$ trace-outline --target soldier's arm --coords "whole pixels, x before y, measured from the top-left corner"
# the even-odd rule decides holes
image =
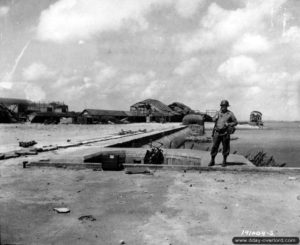
[[[238,122],[234,114],[232,112],[231,114],[231,121],[229,122],[228,123],[229,126],[235,126],[239,123]]]

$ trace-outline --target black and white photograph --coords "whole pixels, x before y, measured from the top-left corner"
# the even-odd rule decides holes
[[[300,230],[300,0],[0,0],[0,245],[211,245],[250,244],[299,244]]]

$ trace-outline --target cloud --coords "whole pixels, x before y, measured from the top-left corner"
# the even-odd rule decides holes
[[[201,19],[200,26],[197,30],[191,33],[180,36],[179,46],[181,50],[187,53],[203,50],[212,50],[218,48],[222,48],[229,45],[244,34],[249,33],[264,31],[268,25],[267,19],[277,13],[286,0],[274,1],[276,0],[268,0],[264,1],[250,1],[244,8],[240,8],[233,10],[224,9],[215,3],[212,3],[209,7],[205,16]],[[273,13],[269,10],[273,8]]]
[[[199,6],[203,6],[206,1],[207,0],[187,0],[189,1],[183,0],[177,0],[177,1],[175,4],[175,8],[180,16],[185,18],[189,18],[193,16],[197,11]]]
[[[271,67],[262,64],[257,62],[252,58],[248,56],[241,55],[230,58],[221,64],[218,69],[218,73],[222,76],[218,80],[215,91],[211,96],[215,98],[221,94],[232,101],[233,109],[237,111],[238,116],[242,118],[247,118],[251,110],[257,110],[262,111],[265,120],[273,119],[278,120],[295,120],[300,117],[299,100],[299,92],[300,72],[295,73],[283,71],[276,71]],[[276,107],[276,113],[274,110]]]
[[[96,81],[100,82],[105,81],[108,79],[110,79],[116,76],[117,72],[117,69],[111,66],[109,66],[104,63],[98,61],[94,63],[94,68],[92,69],[96,70]]]
[[[145,87],[141,94],[141,99],[144,98],[160,98],[167,86],[167,81],[157,80],[153,80]]]
[[[178,75],[183,76],[192,73],[198,66],[199,68],[200,63],[199,59],[193,57],[188,60],[183,61],[179,66],[174,69],[174,73]]]
[[[272,44],[264,37],[260,35],[256,34],[245,33],[234,45],[233,48],[234,53],[244,54],[245,53],[264,53],[269,51],[270,49],[271,51]]]
[[[0,89],[6,89],[10,90],[13,86],[13,83],[12,82],[4,81],[2,82],[0,82]]]
[[[48,41],[61,42],[74,40],[82,44],[85,39],[89,39],[100,33],[111,31],[117,31],[125,26],[129,29],[134,31],[147,29],[149,24],[145,16],[154,8],[161,7],[175,7],[175,9],[180,16],[186,18],[192,17],[196,12],[198,6],[202,5],[207,0],[191,0],[187,1],[181,0],[148,0],[144,1],[136,0],[86,0],[59,0],[41,13],[37,29],[37,39],[44,41]]]
[[[11,73],[7,73],[1,76],[2,78],[1,82],[0,83],[0,88],[4,89],[8,89],[8,90],[12,89],[13,86],[12,75]]]
[[[25,92],[26,99],[34,101],[41,101],[45,100],[46,96],[46,92],[40,87],[36,85],[30,84],[28,84],[25,88],[24,92]]]
[[[8,12],[9,14],[10,8],[7,6],[0,6],[0,18],[3,17],[7,16]]]
[[[28,51],[31,55],[27,57],[26,62],[21,62],[15,78],[25,81],[23,87],[19,89],[21,81],[15,84],[1,83],[3,93],[17,89],[20,95],[24,95],[27,86],[27,93],[35,91],[31,97],[65,101],[71,108],[79,111],[86,107],[109,109],[121,109],[128,110],[131,104],[150,97],[168,103],[179,101],[199,110],[218,109],[221,98],[228,98],[234,111],[240,120],[248,119],[252,109],[262,110],[266,119],[292,119],[299,107],[300,79],[295,74],[298,70],[299,59],[300,21],[296,16],[300,6],[294,2],[284,5],[285,0],[241,0],[217,1],[195,0],[74,0],[57,0],[41,13],[36,31],[37,36],[41,42],[35,42]],[[45,47],[39,62],[26,63]],[[283,29],[283,13],[294,13],[295,18],[290,17]],[[61,67],[54,71],[52,67]],[[274,106],[279,112],[274,113]],[[36,81],[46,81],[41,84]]]
[[[219,66],[218,70],[219,74],[220,74],[228,78],[237,77],[243,76],[244,77],[252,74],[253,73],[257,72],[258,66],[256,62],[253,58],[242,55],[239,56],[231,57]]]
[[[297,26],[292,26],[284,33],[283,33],[281,42],[284,43],[288,43],[286,44],[292,43],[296,43],[298,44],[300,40],[300,28]]]
[[[59,0],[41,13],[40,19],[37,30],[37,35],[40,40],[47,40],[59,42],[74,40],[88,39],[100,32],[119,30],[125,23],[133,24],[130,20],[134,21],[137,26],[142,29],[147,28],[148,24],[144,16],[149,11],[153,5],[162,5],[171,1],[169,0],[149,0],[145,1],[133,0],[124,0],[120,1],[116,0]]]
[[[31,65],[23,69],[23,76],[25,80],[30,81],[35,81],[43,79],[48,79],[52,77],[56,74],[55,72],[51,70],[43,64],[41,63],[32,63]]]
[[[254,82],[256,83],[255,85],[246,91],[245,90],[244,98],[248,100],[255,105],[259,107],[264,111],[266,119],[289,120],[295,120],[299,119],[300,114],[299,103],[299,87],[300,78],[299,73],[291,74],[284,72],[263,72],[259,73]]]

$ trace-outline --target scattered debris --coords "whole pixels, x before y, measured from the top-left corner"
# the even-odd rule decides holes
[[[31,141],[26,141],[28,142],[24,141],[20,141],[19,144],[19,146],[22,147],[26,148],[34,145],[38,143],[37,142],[33,140]]]
[[[28,149],[24,149],[15,151],[15,153],[19,155],[19,156],[30,155],[37,155],[38,153],[37,148],[32,148]]]
[[[86,215],[79,217],[78,220],[83,221],[96,221],[96,218],[94,216],[90,215]]]
[[[12,152],[8,152],[4,154],[4,158],[3,159],[15,158],[21,156],[14,151],[10,151]]]
[[[39,162],[45,162],[50,161],[50,158],[44,158],[39,160],[41,161]]]
[[[291,180],[296,180],[298,178],[296,177],[289,176],[288,179]]]
[[[125,124],[129,124],[131,122],[127,119],[129,118],[123,118],[125,119],[121,119],[120,122],[121,123]]]
[[[70,209],[63,207],[59,208],[54,208],[52,209],[58,213],[69,213],[70,211]]]
[[[96,167],[98,168],[93,168],[93,171],[103,171],[102,167]]]
[[[143,133],[147,133],[147,129],[140,129],[136,131],[130,130],[125,130],[121,129],[121,131],[117,134],[121,135],[132,134]]]
[[[140,168],[142,167],[131,167],[126,169],[125,168],[125,173],[128,174],[146,174],[153,175],[153,172],[149,169],[144,167]]]
[[[28,162],[29,161],[23,161],[23,168],[26,168],[26,166]]]

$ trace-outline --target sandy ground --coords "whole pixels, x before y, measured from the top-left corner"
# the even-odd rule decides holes
[[[87,170],[76,170],[45,168],[22,168],[22,161],[33,159],[37,156],[0,161],[0,208],[1,242],[13,244],[118,244],[123,240],[128,244],[163,244],[231,244],[232,236],[240,236],[244,230],[272,233],[279,236],[300,236],[300,202],[297,198],[300,193],[300,175],[295,175],[280,173],[268,173],[193,172],[163,171],[158,171],[151,175],[127,175],[123,172],[106,172]],[[59,214],[52,210],[56,207],[67,207],[72,211],[67,214]],[[96,220],[92,221],[88,220],[82,221],[77,218],[85,215],[92,215]],[[295,176],[296,180],[289,180],[289,176]]]
[[[84,140],[89,140],[110,135],[116,135],[122,130],[127,130],[137,131],[146,129],[148,132],[154,130],[160,130],[177,126],[180,123],[168,123],[164,124],[158,123],[135,123],[131,124],[125,124],[105,125],[99,124],[91,125],[69,124],[70,125],[59,124],[55,125],[33,124],[0,124],[0,153],[21,149],[19,146],[19,141],[30,141],[34,140],[38,143],[35,147],[40,147],[50,145],[61,144],[65,143],[69,140],[72,142],[78,142]]]
[[[58,151],[40,153],[38,156],[22,157],[0,161],[0,244],[119,244],[122,239],[127,244],[165,245],[173,244],[232,244],[232,237],[241,235],[243,231],[263,232],[280,236],[300,236],[300,174],[274,173],[191,172],[169,171],[158,171],[151,175],[127,175],[123,172],[106,172],[87,170],[75,170],[48,168],[22,168],[22,162],[56,155]],[[112,125],[103,129],[101,125],[77,127],[71,125],[54,128],[38,125],[32,130],[22,127],[9,132],[2,130],[1,138],[9,145],[15,146],[17,140],[31,139],[30,132],[41,132],[35,136],[47,144],[64,142],[71,137],[72,141],[93,138],[117,132],[122,128],[126,130],[136,130],[146,128],[141,124],[134,125]],[[67,214],[59,214],[52,210],[56,207],[67,207],[72,211]],[[58,153],[78,151],[82,147],[62,149]],[[96,220],[78,220],[83,215],[92,215]],[[161,124],[147,124],[147,129],[154,128],[161,128]],[[241,140],[236,142],[243,142],[243,134],[241,134]],[[273,136],[272,131],[265,131]],[[297,178],[289,180],[291,176]],[[287,132],[292,133],[294,129]]]

